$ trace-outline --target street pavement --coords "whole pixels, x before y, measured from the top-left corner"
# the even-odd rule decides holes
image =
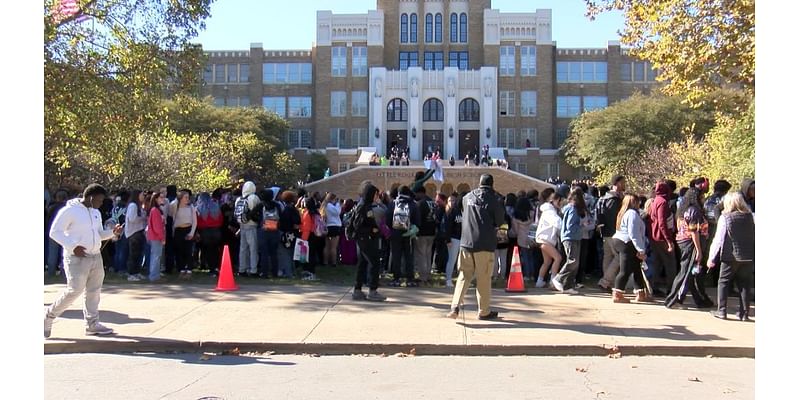
[[[244,356],[208,356],[197,354],[62,354],[44,356],[44,399],[267,399],[571,399],[602,400],[617,399],[714,399],[741,400],[755,398],[755,360],[748,358],[645,357],[514,357],[419,356],[415,357],[266,355]]]
[[[640,355],[755,357],[755,323],[740,322],[730,313],[731,321],[714,319],[707,310],[685,309],[667,309],[659,302],[647,304],[613,304],[609,295],[593,289],[584,289],[582,295],[571,296],[542,289],[531,289],[526,293],[515,294],[493,289],[492,307],[500,312],[500,320],[478,321],[474,288],[467,292],[465,309],[457,320],[446,319],[453,289],[437,288],[380,288],[389,301],[381,303],[351,300],[352,287],[297,285],[247,285],[235,292],[215,292],[211,286],[186,284],[182,285],[130,284],[104,286],[100,305],[102,322],[116,331],[116,335],[108,337],[84,337],[81,298],[55,322],[51,338],[44,341],[45,354],[93,352],[109,353],[141,351],[223,351],[237,348],[242,351],[274,351],[280,354],[387,354],[415,352],[419,355],[553,355],[590,356],[621,352],[623,356]],[[64,284],[44,285],[44,305],[51,304]],[[732,299],[728,310],[736,310]]]

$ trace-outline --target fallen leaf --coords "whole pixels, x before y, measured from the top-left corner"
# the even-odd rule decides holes
[[[275,353],[275,351],[268,351],[262,354],[265,356],[268,356],[276,354]]]
[[[581,367],[577,367],[574,369],[578,372],[585,373],[588,371],[587,368]]]
[[[201,361],[207,361],[211,359],[211,356],[206,354],[202,354],[199,359]]]
[[[413,348],[409,351],[409,353],[411,356],[415,356],[416,354],[416,350],[417,349]]]
[[[618,347],[616,345],[609,349],[609,358],[615,359],[619,359],[621,357],[621,353]]]
[[[632,366],[630,367],[632,368],[637,368],[639,367],[634,365]]]
[[[689,378],[688,381],[697,382],[702,382],[699,378],[695,377],[691,377],[693,378]]]
[[[404,353],[400,352],[396,353],[392,356],[399,357],[408,357],[408,355]]]
[[[735,390],[728,388],[727,388],[721,393],[726,394],[731,394],[736,392]]]
[[[314,354],[309,354],[309,356],[315,358],[319,358],[320,356],[319,354],[313,353]]]
[[[377,372],[379,371],[373,371],[370,373],[375,374],[379,373]]]

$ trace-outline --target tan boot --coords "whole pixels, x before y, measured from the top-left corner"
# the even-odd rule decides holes
[[[612,299],[614,303],[630,303],[630,300],[624,297],[624,291],[616,289],[612,289]]]
[[[652,298],[648,295],[646,290],[642,289],[636,292],[636,297],[633,301],[641,303],[646,302],[652,302]]]

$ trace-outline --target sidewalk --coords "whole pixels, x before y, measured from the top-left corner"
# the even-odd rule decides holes
[[[493,290],[492,307],[500,312],[501,320],[478,321],[474,288],[467,292],[466,307],[456,321],[446,317],[453,289],[425,288],[380,288],[389,299],[385,304],[351,300],[352,287],[338,286],[244,286],[236,292],[215,292],[211,286],[199,285],[109,285],[104,287],[100,305],[102,322],[116,330],[116,335],[108,337],[88,337],[83,334],[82,297],[54,323],[51,339],[45,340],[44,353],[167,351],[218,351],[231,350],[288,353],[351,354],[393,354],[398,352],[437,355],[554,355],[567,356],[608,355],[614,346],[624,355],[649,355],[743,357],[755,357],[755,323],[740,322],[731,314],[732,320],[724,321],[713,318],[707,310],[679,309],[668,310],[660,304],[613,304],[608,294],[585,288],[579,296],[564,295],[542,289],[529,289],[528,293],[510,294],[498,289]],[[64,285],[44,285],[44,304],[50,304]],[[736,310],[732,297],[728,311]]]

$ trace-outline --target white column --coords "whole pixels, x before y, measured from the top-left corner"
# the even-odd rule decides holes
[[[458,159],[458,151],[457,147],[458,135],[458,128],[457,124],[458,118],[458,100],[459,76],[457,67],[445,67],[444,72],[444,100],[445,113],[444,120],[444,141],[443,152],[441,155],[443,159],[449,159],[450,155],[454,155]],[[453,137],[449,137],[452,129]]]
[[[410,158],[413,160],[422,160],[422,130],[421,111],[422,103],[420,99],[422,92],[422,67],[410,67],[407,74],[408,78],[408,145],[410,148]],[[416,138],[413,136],[416,129]]]
[[[481,123],[480,142],[482,147],[487,144],[491,147],[495,147],[497,142],[496,138],[498,133],[496,120],[497,116],[497,103],[498,99],[497,80],[497,71],[496,67],[482,67],[481,70]],[[490,129],[490,137],[486,138],[487,129]]]
[[[385,154],[387,133],[386,132],[386,114],[385,116],[386,105],[384,100],[386,91],[386,69],[381,67],[373,67],[369,69],[370,81],[369,97],[373,103],[369,115],[369,142],[371,147],[375,147],[379,154]],[[377,139],[375,135],[376,128],[379,133]]]

